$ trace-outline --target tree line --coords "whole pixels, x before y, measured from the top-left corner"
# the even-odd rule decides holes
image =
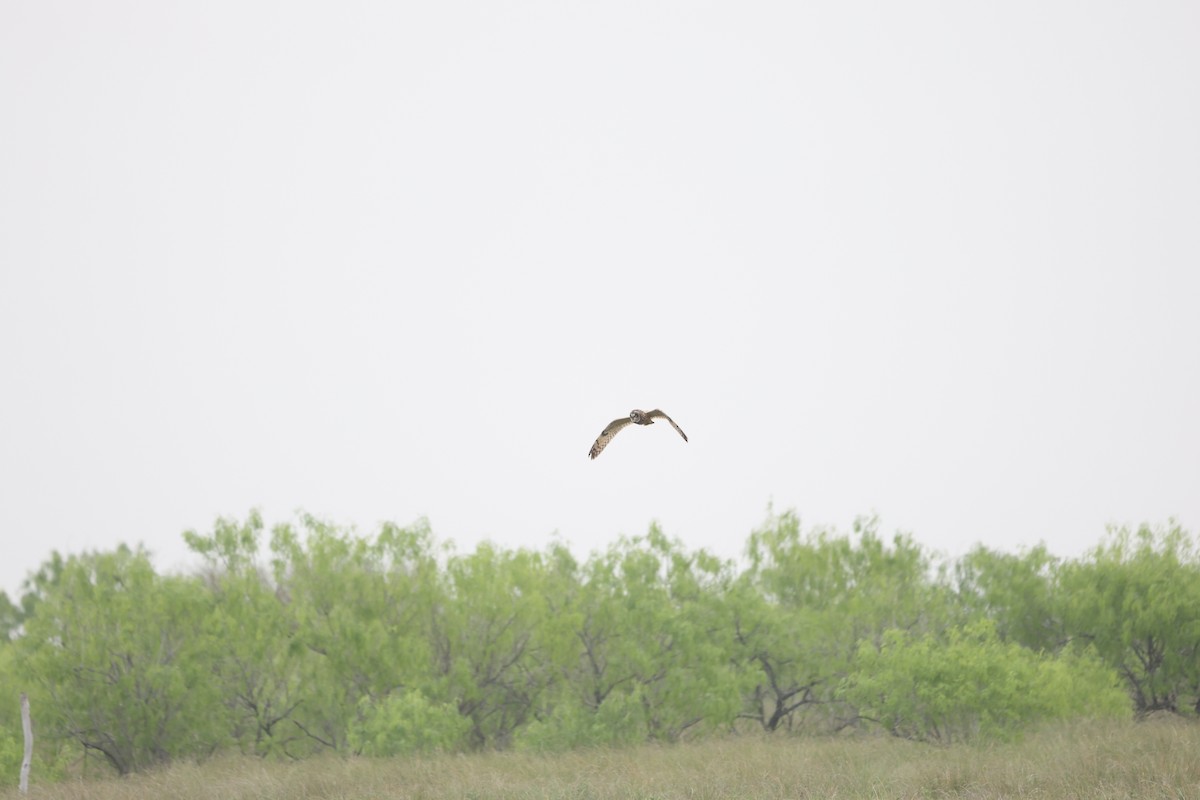
[[[369,536],[307,515],[268,530],[255,511],[244,520],[218,519],[210,532],[183,534],[201,565],[193,574],[159,574],[141,547],[52,557],[27,582],[17,604],[0,592],[0,685],[31,696],[39,733],[37,758],[42,772],[62,773],[85,754],[123,774],[178,758],[198,758],[229,751],[297,759],[321,752],[383,756],[426,751],[619,745],[741,731],[824,733],[866,729],[931,742],[1013,737],[1041,720],[1170,712],[1200,714],[1200,564],[1192,537],[1177,525],[1111,530],[1101,545],[1079,559],[1058,559],[1041,546],[1014,554],[978,547],[954,562],[939,560],[907,535],[882,536],[876,519],[859,519],[850,533],[803,529],[795,512],[773,514],[747,538],[744,558],[735,562],[686,547],[654,526],[580,560],[561,542],[536,551],[483,544],[464,554],[435,539],[427,524],[385,525]],[[15,700],[0,705],[0,774],[19,763],[21,746]]]

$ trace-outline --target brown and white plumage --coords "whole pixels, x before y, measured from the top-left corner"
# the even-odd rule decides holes
[[[629,424],[646,425],[654,425],[654,419],[659,418],[666,419],[675,429],[686,442],[688,440],[686,435],[678,425],[666,414],[658,409],[647,412],[635,409],[626,417],[620,418],[615,420],[605,427],[590,449],[588,458],[595,459],[615,436],[621,430]]]

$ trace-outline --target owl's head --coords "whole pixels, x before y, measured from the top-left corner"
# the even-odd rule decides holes
[[[644,414],[641,410],[634,409],[630,413],[630,419],[633,423],[638,424],[643,424]]]

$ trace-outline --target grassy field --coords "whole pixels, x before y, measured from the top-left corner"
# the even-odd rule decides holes
[[[775,737],[714,740],[676,746],[584,751],[555,755],[504,753],[381,760],[325,758],[290,764],[231,758],[200,764],[182,764],[125,779],[80,780],[31,787],[30,798],[109,800],[236,800],[296,800],[302,798],[581,798],[1200,798],[1200,724],[1168,718],[1142,723],[1084,723],[1041,731],[1016,744],[938,747],[879,737],[824,739]],[[0,798],[20,798],[15,788],[5,788]]]

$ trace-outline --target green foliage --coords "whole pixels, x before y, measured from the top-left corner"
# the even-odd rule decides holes
[[[348,743],[356,754],[381,757],[454,750],[460,748],[471,728],[471,721],[459,714],[454,705],[447,703],[434,703],[419,691],[411,690],[395,694],[375,703],[368,697],[361,698],[358,718],[348,733]]]
[[[12,776],[17,775],[23,756],[23,735],[21,725],[19,698],[19,688],[23,684],[19,679],[13,664],[14,647],[0,640],[0,686],[7,688],[6,696],[0,697],[0,776]]]
[[[21,609],[10,600],[7,593],[0,591],[0,643],[11,640],[20,627],[24,616],[21,612]]]
[[[913,631],[940,630],[951,615],[951,597],[945,587],[931,579],[931,558],[909,537],[897,534],[889,544],[880,537],[876,518],[856,520],[851,537],[823,530],[803,534],[798,516],[786,511],[752,533],[746,546],[750,564],[734,603],[740,659],[759,676],[743,713],[770,732],[784,726],[791,729],[806,723],[836,729],[856,722],[857,711],[837,690],[850,670],[861,641],[878,643],[886,632],[896,628]]]
[[[1162,530],[1143,525],[1135,533],[1127,528],[1110,531],[1109,539],[1094,550],[1088,558],[1065,566],[1061,578],[1065,600],[1063,612],[1074,635],[1092,646],[1110,664],[1120,671],[1139,714],[1159,710],[1177,711],[1188,707],[1200,714],[1200,559],[1191,536],[1175,523]]]
[[[205,559],[204,578],[213,598],[213,608],[203,627],[203,634],[221,644],[213,668],[213,676],[230,718],[230,736],[243,752],[261,755],[284,752],[302,736],[295,726],[289,723],[301,702],[298,649],[293,644],[294,625],[288,605],[282,603],[264,569],[259,565],[257,555],[263,527],[261,517],[253,511],[243,526],[230,519],[218,519],[210,536],[188,531],[183,535],[190,548]]]
[[[211,668],[219,642],[198,634],[210,609],[210,598],[196,579],[156,576],[146,553],[122,547],[112,553],[93,553],[67,559],[55,583],[38,602],[35,614],[26,621],[26,633],[18,642],[18,668],[31,677],[33,703],[39,710],[40,730],[54,738],[62,736],[102,755],[121,774],[180,756],[206,752],[222,744],[227,726],[223,715],[213,711],[220,706]]]
[[[23,593],[18,604],[14,603],[5,592],[0,592],[0,642],[13,640],[20,630],[24,620],[31,616],[41,599],[57,585],[65,565],[65,560],[57,551],[53,551],[47,561],[42,564],[37,571],[29,575],[23,583]]]
[[[376,537],[365,537],[306,515],[302,518],[303,532],[285,524],[274,528],[270,544],[275,595],[283,609],[287,644],[272,655],[287,667],[285,680],[275,687],[280,711],[287,710],[286,732],[302,734],[303,739],[287,739],[287,752],[295,757],[317,748],[348,752],[347,731],[361,724],[362,700],[369,697],[372,703],[406,687],[420,688],[436,680],[432,674],[434,609],[442,603],[439,571],[428,528],[424,522],[408,529],[385,524]]]
[[[992,622],[980,621],[945,633],[917,635],[902,629],[888,630],[879,646],[863,641],[853,671],[842,686],[847,699],[893,734],[907,738],[945,743],[983,738],[1011,739],[1033,722],[1071,717],[1129,715],[1113,672],[1086,655],[1055,658],[1039,654],[1017,644],[999,640]]]
[[[1083,718],[1098,719],[1128,719],[1131,715],[1128,697],[1122,689],[1118,673],[1100,658],[1092,648],[1085,647],[1040,657],[1038,675],[1039,719],[1066,720]]]
[[[9,776],[18,775],[23,758],[23,744],[20,724],[15,728],[8,726],[0,727],[0,775]]]
[[[644,536],[625,538],[579,562],[557,542],[539,551],[482,544],[466,554],[436,543],[425,521],[405,528],[387,523],[369,536],[307,515],[269,530],[253,511],[244,521],[219,518],[210,532],[183,534],[203,564],[195,577],[156,575],[144,550],[53,557],[27,581],[20,605],[0,602],[0,685],[28,688],[34,702],[40,774],[59,774],[80,752],[97,753],[119,774],[232,748],[255,756],[300,758],[322,751],[379,756],[509,747],[538,751],[676,741],[737,729],[832,731],[877,723],[898,736],[935,742],[1011,738],[1041,720],[1128,714],[1130,708],[1187,711],[1200,705],[1200,564],[1191,538],[1182,529],[1119,531],[1085,558],[1062,562],[1040,547],[1013,556],[977,548],[948,569],[906,535],[881,536],[875,519],[859,519],[849,534],[803,529],[793,511],[772,516],[748,538],[744,569],[670,538],[654,524]],[[0,769],[19,756],[19,721],[0,703]]]
[[[643,737],[671,742],[689,731],[729,726],[739,710],[743,676],[733,660],[733,630],[724,599],[730,583],[731,566],[702,551],[691,555],[653,525],[647,536],[621,540],[587,563],[572,607],[578,651],[567,675],[570,696],[592,715],[603,715],[587,722],[588,729],[607,720],[619,727],[588,735],[601,740],[625,741],[633,724],[643,724]],[[573,710],[557,722],[571,728],[576,715]],[[636,715],[628,711],[636,704],[642,708]]]
[[[5,690],[0,699],[0,787],[11,780],[14,787],[24,755],[24,736],[20,705],[21,690],[31,690],[35,688],[28,672],[18,660],[18,649],[14,644],[0,643],[0,686]],[[34,773],[40,780],[54,780],[62,777],[77,750],[72,750],[65,740],[48,736],[41,723],[43,706],[36,695],[31,703],[35,738],[33,757]]]
[[[1043,544],[1018,554],[998,553],[978,545],[956,564],[959,601],[967,616],[980,615],[993,620],[1001,639],[1016,642],[1036,651],[1055,651],[1069,640],[1063,618],[1063,597],[1058,580],[1060,561],[1048,553]]]
[[[471,744],[476,747],[509,745],[514,731],[526,721],[559,671],[554,658],[562,654],[562,646],[554,639],[564,631],[551,623],[552,604],[561,593],[554,580],[559,560],[526,550],[504,551],[484,542],[471,554],[451,557],[446,566],[445,601],[439,608],[433,620],[432,637],[436,682],[445,697],[455,699],[461,713],[471,721]]]
[[[609,694],[595,709],[582,704],[568,701],[557,703],[548,717],[531,721],[516,734],[515,745],[518,749],[546,752],[562,751],[582,747],[632,745],[646,741],[648,728],[647,707],[640,689],[635,686],[627,691]]]

